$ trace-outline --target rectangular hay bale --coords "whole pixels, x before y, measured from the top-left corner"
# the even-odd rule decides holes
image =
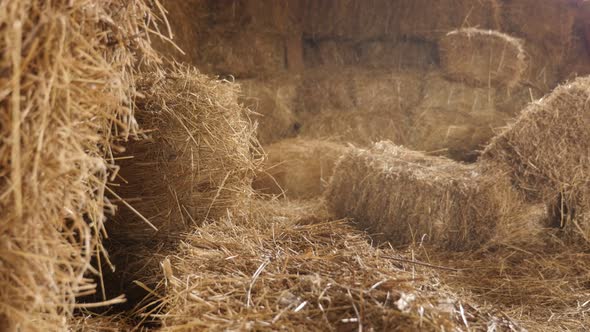
[[[527,67],[527,61],[522,41],[518,39],[497,31],[471,28],[452,30],[439,40],[439,48],[442,67],[446,76],[451,79],[470,83],[479,86],[502,85],[512,88],[520,82]]]
[[[376,239],[390,241],[393,246],[404,245],[423,241],[448,248],[460,250],[478,247],[494,237],[498,225],[509,223],[511,213],[518,205],[519,200],[507,182],[495,174],[483,174],[477,166],[457,163],[445,158],[431,157],[384,141],[376,144],[371,149],[350,149],[340,160],[336,167],[330,184],[325,195],[331,212],[342,218],[351,217],[362,228],[376,235]]]

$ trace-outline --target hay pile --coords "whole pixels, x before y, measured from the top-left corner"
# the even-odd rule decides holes
[[[500,175],[483,174],[477,166],[459,164],[444,158],[432,157],[397,146],[389,142],[379,142],[370,149],[351,149],[340,159],[325,195],[330,209],[337,217],[352,217],[362,229],[366,229],[378,239],[388,241],[395,247],[412,243],[429,243],[454,250],[461,250],[480,247],[495,236],[498,225],[508,224],[518,216],[519,197]]]
[[[0,151],[0,319],[6,330],[39,331],[65,330],[68,318],[76,306],[75,297],[95,292],[96,284],[86,273],[99,273],[91,265],[91,257],[104,254],[99,238],[104,234],[104,210],[111,206],[104,198],[106,180],[113,169],[111,143],[116,137],[123,137],[135,129],[132,105],[134,64],[148,65],[156,59],[146,37],[148,30],[157,30],[152,25],[156,19],[143,1],[83,1],[55,2],[22,0],[0,2]],[[116,303],[121,299],[115,299],[107,303]]]
[[[439,46],[441,65],[447,77],[455,80],[467,82],[478,86],[505,85],[510,89],[517,85],[522,79],[523,74],[527,67],[526,57],[522,40],[510,36],[496,31],[471,28],[465,28],[451,31],[439,41]]]
[[[333,172],[334,165],[340,156],[346,151],[346,147],[341,144],[327,141],[295,138],[280,141],[265,148],[268,157],[263,166],[263,170],[258,173],[253,183],[253,188],[259,192],[274,195],[285,195],[291,198],[308,198],[318,196],[323,192]]]
[[[541,202],[551,206],[559,205],[558,209],[563,213],[558,224],[562,227],[571,217],[575,217],[566,227],[572,230],[580,230],[583,236],[588,239],[588,225],[583,221],[590,205],[590,149],[588,145],[590,139],[590,78],[584,77],[559,87],[546,97],[529,105],[515,121],[493,140],[485,150],[482,158],[485,163],[497,163],[508,170],[515,186],[527,196],[530,201]]]
[[[247,221],[225,220],[199,228],[187,236],[176,254],[163,261],[162,266],[165,279],[155,292],[161,296],[158,300],[138,309],[149,320],[161,321],[165,331],[237,330],[303,330],[318,331],[355,330],[451,331],[466,328],[480,329],[493,325],[508,331],[521,330],[508,319],[474,307],[457,299],[437,282],[436,267],[422,265],[412,259],[408,253],[401,253],[388,249],[377,249],[371,246],[364,235],[341,221],[326,221],[323,211],[317,212],[309,204],[295,203],[290,204],[270,202],[260,205]]]

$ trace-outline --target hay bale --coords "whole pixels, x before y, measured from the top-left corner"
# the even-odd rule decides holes
[[[315,114],[331,110],[364,112],[396,110],[402,112],[409,110],[420,102],[423,81],[420,73],[375,69],[368,69],[357,67],[347,68],[343,67],[335,72],[334,68],[325,68],[315,69],[304,74],[302,83],[298,92],[298,97],[301,101],[298,106],[298,111],[304,118],[305,114]]]
[[[358,50],[358,62],[366,66],[374,68],[394,68],[399,70],[406,69],[428,70],[433,68],[438,67],[438,54],[436,44],[430,42],[417,40],[402,40],[397,41],[385,40],[375,40],[360,42],[356,47]]]
[[[326,111],[310,117],[304,121],[299,135],[303,137],[341,142],[364,146],[383,140],[390,140],[400,144],[405,144],[409,119],[406,115],[400,112],[386,111],[371,111],[367,112],[351,111],[347,112],[341,111]]]
[[[199,57],[197,61],[192,62],[207,73],[218,75],[230,75],[239,78],[249,78],[267,76],[286,70],[285,55],[285,41],[279,36],[273,34],[242,30],[234,31],[225,31],[221,26],[216,29],[210,29],[202,35],[198,49]]]
[[[119,174],[121,181],[116,193],[125,202],[111,227],[113,237],[140,240],[160,235],[168,236],[184,231],[187,226],[201,223],[232,211],[248,197],[253,167],[253,157],[251,153],[253,130],[250,124],[245,118],[245,110],[237,101],[239,88],[236,84],[209,78],[190,66],[174,65],[168,70],[138,77],[138,90],[145,98],[138,99],[136,116],[139,124],[146,133],[147,138],[130,141],[118,165],[122,168]]]
[[[465,28],[448,32],[439,42],[441,65],[445,74],[448,78],[473,84],[477,86],[503,85],[510,89],[519,84],[527,67],[527,62],[523,44],[523,41],[497,31]]]
[[[138,60],[147,66],[157,60],[146,38],[147,30],[157,30],[143,18],[155,16],[143,1],[61,1],[55,2],[24,0],[1,2],[0,7],[0,73],[0,290],[0,322],[7,330],[30,331],[65,331],[67,322],[77,304],[76,297],[95,292],[96,284],[91,278],[96,271],[91,264],[92,257],[104,253],[100,240],[104,231],[104,209],[110,210],[110,204],[104,197],[107,180],[114,167],[111,159],[104,159],[111,154],[112,141],[135,130],[131,101],[134,97],[133,84],[134,66]],[[109,299],[114,304],[120,299]]]
[[[350,217],[363,229],[375,235],[378,240],[390,241],[393,247],[423,241],[455,250],[461,250],[480,247],[494,237],[498,225],[509,224],[514,211],[519,205],[517,195],[512,189],[508,181],[500,176],[483,174],[477,166],[460,164],[444,158],[432,157],[397,146],[389,142],[379,142],[369,149],[350,149],[338,162],[325,196],[328,202],[329,210],[340,218]]]
[[[286,76],[284,77],[279,77],[269,80],[247,80],[239,81],[241,88],[241,94],[239,102],[254,112],[250,117],[258,122],[257,129],[257,135],[258,139],[261,144],[270,144],[278,140],[290,137],[296,136],[299,126],[299,122],[298,117],[295,113],[297,98],[297,89],[300,83],[299,77]]]
[[[579,220],[583,220],[590,203],[590,150],[587,145],[590,140],[590,103],[590,78],[584,77],[558,87],[550,94],[538,101],[531,103],[521,114],[514,123],[507,127],[500,135],[496,136],[485,150],[482,158],[484,162],[500,163],[509,169],[512,180],[516,187],[526,195],[530,201],[554,205],[556,200],[561,196],[561,203],[570,210],[574,209]],[[569,225],[568,228],[579,228],[574,225]]]
[[[429,152],[438,151],[442,154],[458,160],[473,161],[477,156],[477,151],[493,137],[495,128],[504,126],[510,115],[495,110],[496,88],[481,88],[471,87],[461,83],[448,81],[437,72],[426,75],[423,99],[419,105],[415,108],[411,117],[411,126],[408,132],[408,146],[417,150]]]
[[[356,48],[356,44],[354,42],[343,40],[332,40],[321,40],[317,41],[313,40],[306,40],[304,50],[304,60],[307,67],[326,66],[335,66],[354,65],[358,63],[359,59]]]
[[[304,10],[303,23],[304,34],[313,39],[333,38],[363,40],[383,38],[390,39],[400,37],[406,37],[424,39],[434,41],[440,36],[451,30],[467,26],[476,26],[489,29],[497,29],[499,25],[499,7],[496,0],[473,1],[469,0],[442,0],[434,2],[427,0],[404,0],[400,1],[378,0],[315,1],[311,0],[306,2]]]
[[[296,139],[287,139],[271,145],[265,148],[268,157],[264,164],[263,171],[257,174],[252,187],[259,192],[274,195],[284,194],[290,198],[308,198],[318,196],[323,192],[331,175],[336,162],[346,149],[344,145],[336,143],[318,140]]]

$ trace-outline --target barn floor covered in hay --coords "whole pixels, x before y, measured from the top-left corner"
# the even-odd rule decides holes
[[[590,324],[590,2],[582,0],[142,0],[68,1],[0,0],[0,332],[61,331],[588,331]]]

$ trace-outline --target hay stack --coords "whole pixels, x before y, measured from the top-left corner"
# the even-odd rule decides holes
[[[501,85],[506,86],[510,89],[519,84],[527,67],[526,57],[522,41],[510,36],[496,31],[471,28],[465,28],[451,31],[439,41],[441,64],[446,76],[451,79],[470,83],[479,86]]]
[[[284,193],[288,198],[306,198],[318,196],[323,192],[332,173],[335,164],[338,159],[345,151],[346,147],[341,144],[318,140],[298,139],[287,139],[271,145],[265,149],[268,155],[263,171],[258,174],[253,183],[253,189],[266,194],[279,195]]]
[[[474,248],[482,245],[495,236],[497,225],[508,224],[512,213],[519,204],[516,194],[512,192],[510,185],[500,175],[483,175],[476,166],[456,163],[444,158],[432,157],[397,146],[389,142],[379,142],[369,149],[350,149],[339,161],[325,196],[328,201],[329,209],[338,217],[352,217],[363,228],[376,235],[378,239],[390,241],[393,247],[423,241],[455,250]]]
[[[270,144],[285,138],[296,136],[300,125],[298,117],[295,113],[297,92],[297,88],[300,81],[298,77],[280,77],[270,80],[247,80],[239,81],[241,88],[241,95],[239,101],[254,113],[250,116],[257,121],[257,135],[258,139],[261,144]]]
[[[532,201],[553,205],[560,195],[563,204],[569,209],[575,209],[580,221],[590,205],[590,149],[587,144],[590,140],[590,78],[584,77],[556,88],[553,92],[540,100],[529,105],[516,120],[491,142],[482,155],[483,162],[499,163],[510,170],[510,175],[515,186],[520,190]],[[571,228],[578,228],[582,225],[570,225]]]
[[[0,323],[5,330],[34,331],[57,331],[66,329],[67,319],[78,305],[75,297],[94,292],[97,284],[86,274],[96,270],[91,267],[91,256],[104,254],[100,239],[104,231],[103,210],[111,205],[104,199],[106,181],[113,165],[103,158],[111,155],[111,141],[135,129],[132,108],[133,88],[133,68],[137,61],[147,65],[155,59],[146,37],[146,31],[158,29],[147,24],[155,19],[143,1],[44,1],[23,0],[0,2],[0,73],[0,221]]]
[[[390,140],[400,144],[406,143],[406,132],[409,120],[405,114],[401,114],[401,112],[379,111],[362,112],[358,111],[325,111],[306,119],[301,129],[300,136],[303,137],[349,143],[362,146],[366,146],[382,140]]]
[[[167,236],[182,231],[189,225],[199,224],[206,220],[224,216],[247,198],[254,166],[251,152],[253,133],[252,127],[245,117],[245,109],[237,103],[238,86],[230,82],[211,79],[190,66],[174,65],[168,70],[138,77],[138,91],[145,97],[138,99],[137,121],[145,132],[146,138],[129,142],[124,156],[119,163],[121,170],[119,174],[121,179],[117,194],[124,202],[112,228],[116,231],[115,236],[141,239],[159,234]]]

